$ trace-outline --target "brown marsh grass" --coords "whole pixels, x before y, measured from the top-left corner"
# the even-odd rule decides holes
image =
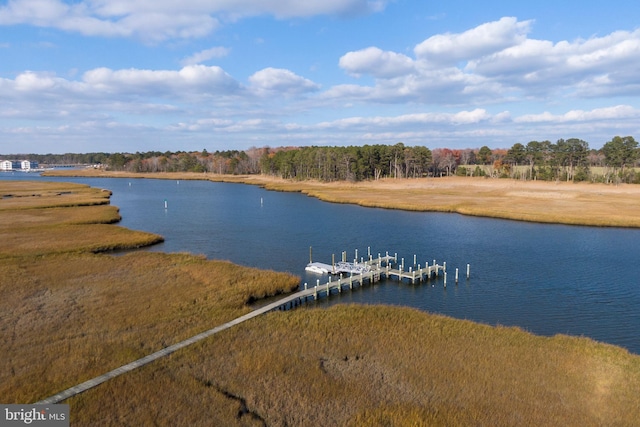
[[[640,185],[626,184],[618,186],[592,183],[551,182],[465,177],[428,178],[420,179],[383,179],[378,181],[325,183],[314,181],[294,181],[259,175],[247,175],[243,176],[187,173],[167,173],[141,174],[89,170],[85,171],[60,171],[61,175],[71,173],[85,176],[144,177],[164,179],[196,179],[242,183],[259,185],[271,190],[301,192],[328,202],[356,204],[369,207],[422,211],[453,212],[468,215],[537,222],[597,226],[640,227]]]
[[[38,257],[0,258],[0,274],[3,278],[0,293],[4,296],[0,301],[0,349],[3,367],[0,373],[0,394],[5,402],[26,402],[38,400],[232,319],[248,312],[247,301],[292,290],[300,280],[282,273],[265,272],[220,261],[211,261],[190,254],[166,254],[151,252],[137,252],[121,256],[82,254],[66,254]]]
[[[266,272],[192,255],[137,252],[119,256],[92,254],[101,251],[151,244],[161,237],[99,222],[112,223],[118,211],[108,206],[80,206],[47,209],[41,202],[36,210],[31,199],[40,197],[42,189],[35,186],[33,190],[24,189],[24,195],[0,201],[12,200],[11,207],[4,205],[0,211],[0,296],[0,361],[0,394],[2,403],[35,401],[246,313],[249,301],[292,290],[298,286],[299,279],[284,273]],[[47,186],[46,191],[57,193],[55,187]],[[53,195],[51,204],[58,205]]]
[[[96,253],[117,250],[138,248],[155,244],[164,240],[161,236],[143,232],[132,231],[115,225],[95,224],[91,225],[78,225],[44,226],[24,228],[16,228],[0,232],[0,237],[3,243],[0,247],[0,257],[5,257],[29,255],[40,255],[69,252],[92,252]]]
[[[68,252],[101,252],[113,250],[137,248],[154,244],[163,241],[162,237],[154,234],[129,230],[118,226],[110,225],[121,220],[117,207],[109,205],[110,192],[89,187],[85,185],[60,183],[15,181],[8,181],[0,184],[0,191],[4,196],[0,200],[0,257],[7,257],[27,255],[39,255]]]
[[[185,351],[71,399],[78,425],[109,425],[101,420],[127,420],[129,424],[150,425],[153,420],[165,425],[238,425],[300,426],[313,425],[342,426],[462,426],[475,425],[498,426],[528,425],[543,426],[633,426],[640,417],[637,395],[640,390],[640,358],[622,349],[581,338],[562,336],[538,337],[516,328],[494,327],[398,307],[341,305],[326,309],[307,309],[272,313],[218,334]]]
[[[80,184],[30,181],[3,181],[0,185],[0,210],[13,209],[47,208],[54,207],[99,205],[104,204],[109,204],[110,192]]]
[[[0,210],[0,229],[6,230],[19,227],[23,228],[45,224],[45,225],[78,224],[110,224],[119,222],[121,219],[118,208],[110,205],[94,205],[92,206],[78,206],[73,209],[59,208],[19,209],[8,209]]]

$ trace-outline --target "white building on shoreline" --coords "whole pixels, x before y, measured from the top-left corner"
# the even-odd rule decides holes
[[[4,160],[0,162],[0,171],[29,171],[33,169],[38,169],[38,162],[36,162],[25,160],[20,161],[10,160]]]

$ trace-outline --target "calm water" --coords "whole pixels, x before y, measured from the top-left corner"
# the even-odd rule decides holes
[[[449,286],[443,289],[442,278],[423,284],[384,282],[319,301],[320,306],[348,302],[405,305],[428,311],[490,324],[514,325],[541,335],[565,334],[581,335],[622,346],[640,355],[640,230],[547,225],[461,216],[456,214],[416,213],[326,203],[297,193],[270,192],[254,186],[208,182],[134,179],[64,179],[113,190],[112,204],[119,206],[123,217],[121,226],[162,234],[167,242],[149,249],[169,252],[186,251],[245,265],[290,272],[302,276],[302,283],[314,284],[318,276],[305,274],[304,268],[309,259],[309,247],[313,246],[313,260],[330,263],[332,254],[338,259],[344,249],[352,259],[357,248],[359,256],[366,256],[369,246],[373,255],[388,251],[405,258],[405,265],[412,265],[414,253],[419,264],[447,261]],[[22,174],[0,174],[0,179],[25,179]],[[456,286],[453,279],[455,267],[460,269],[460,283]],[[464,278],[467,262],[471,265],[471,280]]]

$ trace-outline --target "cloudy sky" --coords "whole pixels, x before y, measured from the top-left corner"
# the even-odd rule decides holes
[[[596,149],[616,135],[640,137],[640,7],[636,0],[527,1],[405,0],[0,0],[0,154],[33,153],[221,150],[268,146],[396,144],[457,148],[507,148],[518,142],[579,137]]]

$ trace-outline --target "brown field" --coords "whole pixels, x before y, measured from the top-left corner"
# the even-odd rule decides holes
[[[353,305],[270,313],[224,331],[144,367],[120,376],[69,400],[73,425],[270,426],[420,426],[437,425],[634,426],[640,418],[640,357],[620,348],[574,336],[539,337],[516,328],[494,327],[398,307]],[[81,238],[73,251],[70,238],[60,248],[52,243],[50,249],[22,249],[16,253],[3,243],[0,262],[0,402],[23,403],[35,401],[248,312],[248,301],[295,289],[299,279],[283,273],[267,272],[188,254],[167,254],[139,251],[119,256],[94,253]],[[55,242],[47,233],[60,237],[57,228],[72,226],[99,227],[94,239],[118,226],[92,223],[102,216],[110,223],[114,214],[81,206],[64,208],[69,214],[46,208],[23,210],[18,204],[6,209],[5,200],[0,198],[0,214],[10,211],[24,220],[6,218],[12,225],[0,226],[0,238],[13,229],[37,227],[43,241]],[[126,228],[115,234],[127,241]],[[41,211],[43,218],[24,214]],[[0,192],[7,193],[6,184],[1,183]]]
[[[36,182],[16,181],[3,183],[0,189],[0,236],[2,243],[0,247],[0,257],[6,257],[83,251],[100,252],[121,249],[137,248],[154,244],[163,240],[162,236],[125,229],[119,226],[109,225],[119,221],[120,217],[117,207],[109,205],[110,192],[76,184],[63,184]]]
[[[100,205],[109,204],[109,199],[112,194],[108,191],[95,188],[84,185],[69,183],[58,183],[30,181],[10,181],[2,184],[0,188],[0,211],[4,210],[37,208],[41,208]]]
[[[461,177],[410,179],[386,179],[354,183],[344,182],[324,183],[313,181],[293,181],[258,175],[239,176],[187,173],[132,174],[88,170],[84,171],[60,171],[61,175],[72,173],[85,176],[144,177],[166,179],[206,179],[214,181],[237,182],[259,185],[271,190],[301,192],[328,202],[357,204],[362,206],[419,211],[452,212],[468,215],[537,222],[597,226],[640,227],[640,185],[626,184],[617,186],[604,184],[513,180],[509,179]]]
[[[78,408],[78,424],[87,425],[108,416],[138,425],[151,424],[155,419],[168,425],[371,426],[516,426],[633,426],[640,417],[637,394],[640,389],[640,359],[619,348],[595,343],[587,339],[562,336],[547,338],[532,335],[515,328],[492,327],[399,307],[342,305],[327,309],[301,309],[290,312],[275,312],[214,336],[195,347],[71,399],[70,406]]]

